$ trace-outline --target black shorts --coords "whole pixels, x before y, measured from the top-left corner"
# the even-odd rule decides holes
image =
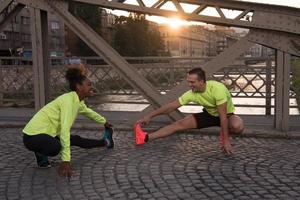
[[[215,126],[220,126],[220,119],[218,115],[218,117],[210,115],[204,108],[203,111],[204,112],[198,113],[193,114],[193,115],[195,119],[197,124],[197,128],[199,129],[204,128]],[[227,116],[228,117],[232,116],[234,114],[232,113],[228,113]]]

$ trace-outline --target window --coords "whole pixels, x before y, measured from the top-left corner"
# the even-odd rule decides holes
[[[58,37],[52,37],[52,43],[54,47],[59,47],[61,43],[60,40],[60,38]]]
[[[4,33],[0,33],[0,39],[2,40],[6,40],[7,38],[7,37]]]
[[[31,42],[31,35],[30,34],[26,34],[22,33],[21,36],[21,40],[24,42]]]
[[[21,16],[21,24],[24,25],[29,25],[30,23],[30,18],[29,17]]]
[[[59,23],[56,21],[52,21],[51,24],[51,30],[59,30]]]

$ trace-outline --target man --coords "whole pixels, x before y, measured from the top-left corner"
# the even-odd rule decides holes
[[[225,153],[229,154],[233,154],[233,148],[229,139],[229,133],[241,134],[244,128],[243,120],[238,116],[234,114],[235,110],[230,93],[223,83],[212,80],[206,81],[205,72],[200,68],[194,68],[187,73],[187,81],[191,89],[185,93],[176,100],[161,107],[148,114],[138,121],[135,125],[136,144],[139,145],[151,140],[168,136],[178,131],[197,128],[199,129],[214,126],[221,126],[220,135],[220,142]],[[203,112],[189,115],[184,118],[162,128],[157,131],[148,134],[142,130],[140,124],[148,124],[154,117],[162,114],[166,114],[173,111],[181,106],[186,105],[191,102],[204,106]]]

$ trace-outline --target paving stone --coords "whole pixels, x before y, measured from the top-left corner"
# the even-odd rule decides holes
[[[249,138],[232,139],[235,147],[235,155],[225,157],[218,147],[218,136],[204,136],[200,134],[182,133],[148,143],[143,146],[135,146],[132,131],[115,131],[116,148],[111,151],[103,148],[87,150],[72,146],[72,162],[75,172],[69,183],[67,179],[58,177],[57,170],[60,161],[58,156],[50,159],[54,163],[52,168],[44,170],[35,169],[35,161],[33,153],[24,148],[22,140],[21,129],[11,128],[5,128],[0,131],[6,137],[0,137],[0,199],[49,199],[53,200],[68,199],[123,199],[216,199],[300,199],[300,170],[299,166],[300,160],[300,140]],[[81,134],[82,137],[93,138],[101,137],[100,132],[88,130],[73,130],[73,134]]]

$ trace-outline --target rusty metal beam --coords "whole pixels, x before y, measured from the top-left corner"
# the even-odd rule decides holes
[[[179,13],[179,14],[183,14],[184,12],[183,8],[181,6],[177,0],[172,0],[172,1],[176,8]]]
[[[33,62],[34,84],[35,108],[37,111],[49,101],[50,84],[48,79],[50,79],[49,64],[48,37],[48,27],[47,12],[34,8],[30,8],[31,23],[32,45],[33,56],[32,60]]]
[[[238,57],[251,47],[254,44],[248,41],[249,33],[248,35],[242,38],[223,52],[219,54],[216,58],[208,62],[203,65],[203,68],[206,72],[208,76],[211,75],[219,70],[224,67],[227,67],[233,63],[237,57]]]
[[[46,11],[48,10],[48,8],[44,3],[39,0],[14,0],[14,2],[22,4],[24,4],[29,7],[40,9]],[[61,0],[63,1],[65,0]]]
[[[0,2],[0,14],[14,1],[12,0],[4,0]]]
[[[290,74],[291,62],[291,58],[290,54],[285,53],[277,49],[276,54],[276,76],[275,85],[276,83],[275,92],[275,113],[274,124],[276,129],[282,131],[288,131],[289,129],[289,102],[290,80]]]
[[[230,47],[223,52],[218,55],[214,59],[209,61],[202,66],[201,67],[206,71],[206,75],[209,76],[221,69],[225,67],[229,67],[229,65],[233,64],[233,63],[237,57],[238,57],[251,47],[254,44],[248,41],[248,39],[250,34],[249,34],[242,38]],[[187,86],[186,81],[183,81],[183,82],[171,90],[166,96],[169,98],[176,98],[180,97],[178,95],[182,94],[187,88]]]
[[[97,5],[102,7],[125,10],[135,12],[168,17],[180,16],[180,18],[192,21],[198,21],[217,25],[238,27],[245,28],[254,28],[279,31],[297,34],[300,34],[300,9],[277,6],[268,5],[269,9],[268,10],[264,4],[260,4],[230,1],[203,1],[199,0],[189,1],[172,0],[172,2],[177,1],[177,5],[181,5],[178,3],[192,3],[201,6],[200,11],[204,6],[211,6],[216,8],[217,11],[220,8],[234,9],[242,11],[247,10],[252,11],[257,20],[250,21],[225,18],[225,16],[218,17],[201,15],[201,12],[197,14],[193,12],[191,13],[187,13],[183,11],[173,11],[161,9],[153,7],[143,7],[138,5],[126,4],[119,3],[106,0],[74,0],[74,1],[91,4]],[[160,5],[165,3],[165,1],[159,1]],[[279,11],[281,7],[284,11]]]
[[[290,7],[286,6],[279,5],[265,4],[261,3],[249,2],[234,0],[178,0],[182,3],[185,3],[199,5],[203,5],[212,6],[212,7],[216,6],[229,9],[238,10],[248,10],[259,11],[269,13],[275,13],[280,14],[291,15],[300,16],[299,9],[299,8]]]
[[[249,38],[249,41],[263,45],[272,48],[287,52],[293,55],[300,56],[300,38],[293,34],[285,33],[281,32],[264,30],[252,29],[251,34]]]
[[[16,17],[25,6],[26,5],[21,4],[17,4],[8,14],[3,21],[0,22],[0,32],[2,32],[5,27]]]
[[[148,81],[144,78],[121,56],[94,31],[87,25],[83,22],[74,17],[70,12],[60,5],[58,1],[47,1],[49,8],[73,31],[92,49],[99,55],[125,79],[132,87],[138,91],[155,107],[159,107],[165,103],[160,97],[161,96]],[[182,115],[178,112],[174,112],[169,115],[172,119],[180,119]]]
[[[284,76],[283,85],[283,110],[282,117],[283,115],[281,130],[284,131],[288,131],[289,129],[289,107],[290,101],[289,103],[290,97],[289,99],[290,87],[290,81],[291,63],[291,55],[287,53],[284,53],[284,71],[283,78]]]

